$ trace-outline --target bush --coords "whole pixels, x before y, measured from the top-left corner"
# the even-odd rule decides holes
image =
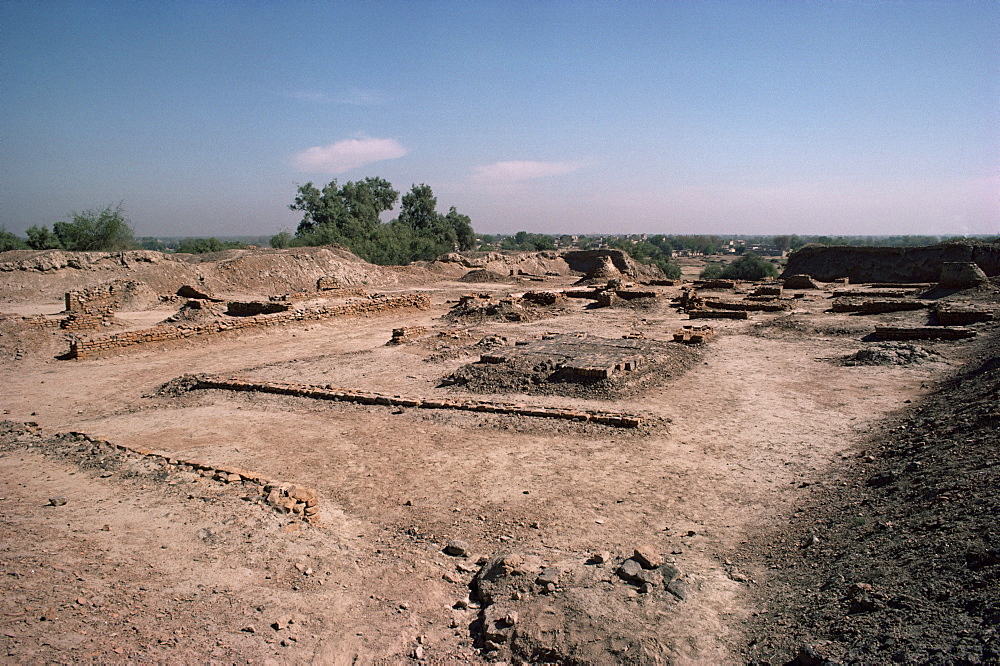
[[[719,277],[724,279],[754,281],[777,276],[778,272],[775,266],[771,263],[752,253],[748,252],[739,259],[724,268]]]
[[[63,249],[74,251],[113,251],[131,249],[135,247],[133,228],[123,213],[122,203],[114,206],[109,205],[104,208],[72,213],[72,222],[58,222],[53,225],[53,230]]]
[[[699,278],[703,280],[712,280],[721,278],[725,267],[719,263],[708,263],[700,273]]]
[[[5,227],[0,227],[0,252],[15,250],[29,249],[27,244],[19,238],[14,233],[7,231]]]
[[[240,249],[245,247],[244,243],[236,241],[221,241],[213,236],[209,238],[187,238],[181,241],[178,246],[176,251],[180,253],[201,254],[206,253],[217,252],[229,249]]]

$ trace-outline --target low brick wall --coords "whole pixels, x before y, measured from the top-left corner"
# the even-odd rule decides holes
[[[85,358],[140,344],[184,339],[189,337],[214,334],[226,331],[278,326],[342,316],[366,316],[378,314],[388,310],[404,308],[415,308],[424,309],[430,306],[430,299],[425,293],[391,297],[374,296],[364,300],[352,301],[338,305],[299,309],[276,313],[245,317],[217,319],[206,322],[156,326],[151,328],[125,332],[96,337],[82,337],[71,340],[68,358]]]
[[[76,290],[65,293],[65,308],[67,312],[110,310],[120,308],[124,299],[143,286],[141,283],[132,280],[116,279],[107,283],[81,290]]]
[[[222,378],[203,376],[186,376],[174,381],[190,389],[216,389],[238,391],[258,392],[364,404],[433,409],[447,409],[593,422],[616,427],[635,428],[642,423],[641,417],[622,413],[593,410],[576,410],[464,399],[435,398],[429,399],[382,394],[373,392],[338,388],[329,385],[325,386],[277,382],[261,382],[235,378]]]
[[[44,435],[36,423],[24,423],[19,426],[25,431],[56,442],[64,442],[72,446],[77,453],[106,455],[108,451],[123,453],[127,455],[153,459],[164,466],[167,472],[189,471],[225,484],[239,483],[256,489],[262,503],[273,508],[278,512],[293,515],[310,522],[319,521],[319,496],[315,489],[303,485],[278,481],[264,475],[239,468],[218,465],[198,460],[180,458],[171,453],[126,445],[95,438],[80,432],[59,433],[49,436]]]

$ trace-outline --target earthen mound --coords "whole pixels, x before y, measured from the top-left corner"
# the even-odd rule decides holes
[[[643,281],[666,278],[661,270],[655,266],[642,264],[635,261],[623,250],[581,250],[565,252],[563,256],[571,271],[583,274],[585,279],[606,282],[610,279],[620,279],[624,277],[632,280]]]
[[[465,283],[482,283],[505,282],[510,281],[511,277],[485,269],[475,269],[470,271],[458,280]]]
[[[782,278],[800,274],[809,275],[818,280],[827,282],[846,277],[853,283],[899,282],[912,283],[935,283],[940,280],[945,262],[975,263],[989,277],[1000,275],[1000,243],[969,242],[953,242],[921,247],[875,247],[807,246],[791,253]]]
[[[849,366],[877,366],[908,365],[940,360],[940,355],[934,352],[915,345],[905,343],[901,344],[893,344],[889,343],[863,349],[845,358],[843,364]]]

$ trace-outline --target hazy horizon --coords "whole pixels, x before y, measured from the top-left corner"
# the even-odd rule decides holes
[[[74,3],[10,1],[0,4],[0,142],[0,225],[20,235],[32,224],[51,224],[76,211],[122,202],[138,236],[260,236],[295,229],[301,214],[288,210],[299,184],[383,177],[402,193],[418,182],[431,185],[443,213],[451,206],[470,216],[477,233],[776,235],[1000,235],[1000,2],[620,2],[386,2],[300,3],[278,2]]]

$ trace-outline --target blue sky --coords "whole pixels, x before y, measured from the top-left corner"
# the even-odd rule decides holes
[[[122,202],[140,236],[269,234],[294,229],[300,216],[287,208],[299,184],[384,177],[403,193],[415,182],[432,185],[441,212],[454,205],[482,233],[602,233],[999,234],[1000,215],[1000,2],[951,0],[942,2],[455,2],[410,0],[403,2],[57,2],[7,0],[0,5],[0,222],[14,232],[65,219],[69,212]]]

